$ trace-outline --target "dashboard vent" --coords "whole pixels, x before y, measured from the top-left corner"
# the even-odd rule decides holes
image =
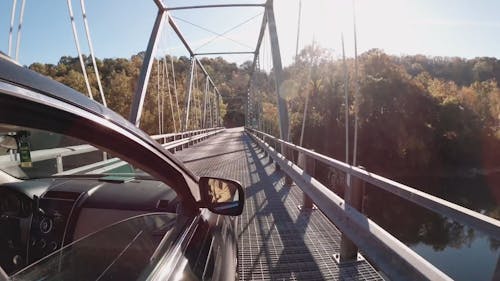
[[[69,200],[76,200],[79,196],[80,195],[79,193],[63,191],[48,191],[44,196],[44,198],[60,199]]]
[[[159,200],[157,204],[157,209],[162,210],[168,210],[170,206],[169,201],[170,200]]]

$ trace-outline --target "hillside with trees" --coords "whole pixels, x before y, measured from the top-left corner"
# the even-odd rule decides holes
[[[378,49],[374,49],[360,55],[358,79],[359,94],[355,96],[354,59],[347,59],[349,99],[349,105],[344,105],[344,74],[342,60],[335,57],[327,50],[313,44],[302,50],[293,64],[285,68],[285,80],[283,86],[287,95],[291,126],[291,141],[299,143],[305,96],[310,95],[309,111],[307,115],[304,146],[339,159],[345,159],[345,110],[349,113],[349,125],[351,149],[356,108],[359,113],[358,163],[371,171],[393,178],[412,176],[466,176],[491,171],[500,167],[500,90],[498,84],[500,80],[500,61],[494,58],[482,58],[466,59],[449,57],[403,56],[391,56]],[[221,106],[226,127],[244,126],[244,113],[247,88],[251,70],[251,61],[239,66],[219,58],[209,59],[205,58],[201,61],[212,77],[222,96]],[[125,117],[129,115],[131,100],[142,63],[143,52],[128,58],[118,58],[97,60],[108,106]],[[253,84],[256,96],[261,102],[260,124],[270,133],[278,135],[276,99],[272,72],[256,71]],[[77,58],[62,57],[56,65],[33,63],[30,68],[65,84],[85,94],[86,89]],[[157,61],[155,61],[146,98],[141,128],[152,135],[158,133],[158,120]],[[189,57],[167,57],[167,63],[173,58],[180,106],[182,111],[190,64]],[[167,97],[164,104],[165,120],[165,132],[174,132],[170,105]],[[200,105],[205,81],[199,73],[195,82],[195,104]],[[89,58],[85,58],[95,97],[98,89]],[[174,92],[173,84],[171,80],[160,89],[163,93]],[[193,116],[202,116],[198,109]],[[495,196],[500,203],[500,193]],[[172,81],[172,69],[168,68]],[[192,128],[199,124],[191,123]]]

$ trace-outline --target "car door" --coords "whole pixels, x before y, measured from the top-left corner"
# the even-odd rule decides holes
[[[203,210],[196,218],[192,229],[179,242],[179,248],[177,252],[172,252],[170,256],[153,272],[151,280],[182,280],[186,281],[203,280],[237,280],[237,245],[233,225],[235,218],[215,214],[207,210]]]
[[[198,202],[201,201],[198,179],[167,151],[143,132],[112,111],[95,102],[88,99],[72,89],[33,72],[0,59],[0,123],[4,123],[50,131],[70,136],[88,142],[105,151],[111,151],[114,155],[142,170],[171,187],[176,191],[182,203],[179,213],[192,219],[185,231],[168,254],[162,257],[153,273],[152,280],[165,280],[162,276],[176,279],[176,272],[184,272],[184,280],[204,280],[235,279],[236,269],[236,243],[230,219],[213,213],[205,209],[201,215]]]

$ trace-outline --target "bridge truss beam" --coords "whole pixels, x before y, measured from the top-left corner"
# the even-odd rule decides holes
[[[281,86],[283,82],[283,71],[280,50],[277,31],[274,13],[273,4],[273,0],[268,0],[266,7],[266,15],[268,23],[268,29],[270,38],[272,57],[273,65],[273,69],[275,76],[278,109],[279,113],[280,137],[281,140],[289,141],[289,124],[287,104],[284,95],[284,93]]]
[[[169,13],[169,8],[160,0],[154,0],[154,1],[158,8],[158,13],[151,33],[140,74],[139,76],[138,85],[133,98],[131,110],[129,117],[129,121],[139,127],[148,84],[158,43],[164,26],[167,22],[176,34],[192,58],[193,62],[198,65],[213,88],[216,96],[216,101],[220,102],[220,93],[218,89],[203,65],[197,57],[193,50]],[[182,128],[186,129],[187,123],[189,119],[189,110],[186,110],[186,116]],[[217,115],[216,125],[220,125],[220,115],[219,106],[217,103]]]
[[[244,3],[237,3],[233,4],[222,4],[204,5],[184,6],[165,8],[169,11],[174,10],[178,10],[195,9],[216,8],[226,8],[247,7],[263,7],[266,5],[264,4]]]

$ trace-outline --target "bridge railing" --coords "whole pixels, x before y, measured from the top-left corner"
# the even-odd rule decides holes
[[[173,152],[188,146],[199,142],[211,136],[220,133],[226,129],[223,127],[216,127],[218,128],[205,129],[201,130],[197,130],[184,133],[168,134],[172,136],[166,137],[162,135],[157,136],[153,136],[153,139],[160,140],[160,139],[165,142],[161,145],[165,148]]]
[[[151,138],[158,141],[163,144],[177,140],[185,138],[188,138],[197,135],[204,134],[225,129],[222,127],[218,127],[214,128],[211,128],[195,130],[183,132],[176,133],[172,133],[157,135],[151,135]]]
[[[178,149],[182,149],[182,147],[187,147],[191,145],[199,142],[206,139],[211,136],[221,132],[226,128],[221,127],[209,129],[192,131],[184,133],[179,133],[183,138],[164,143],[162,145],[164,148],[173,152]],[[69,175],[78,173],[97,174],[105,173],[118,168],[128,165],[128,163],[117,158],[109,159],[87,165],[55,174],[57,175]]]
[[[496,239],[500,239],[500,221],[494,219],[405,185],[347,164],[332,158],[282,140],[268,134],[248,128],[247,132],[250,136],[277,164],[333,223],[392,279],[399,280],[415,279],[450,280],[449,277],[363,214],[350,204],[336,194],[278,151],[283,150],[289,150],[294,151],[308,158],[344,172],[355,180],[365,182],[396,195],[403,199],[411,202],[466,225],[477,229]],[[361,186],[352,185],[346,188],[361,188]]]
[[[83,154],[98,151],[96,147],[86,144],[72,146],[31,151],[31,162],[35,163],[47,160],[56,160],[56,167],[57,173],[54,175],[67,175],[79,173],[103,173],[109,171],[118,167],[126,165],[126,162],[122,161],[118,158],[107,159],[107,155],[102,155],[104,160],[68,170],[64,170],[64,157]],[[158,135],[150,136],[154,139],[160,142],[164,148],[173,152],[189,146],[203,140],[224,130],[224,127],[213,128],[183,132],[172,134]],[[9,168],[20,165],[17,153],[12,155],[6,155],[0,156],[0,168]]]

